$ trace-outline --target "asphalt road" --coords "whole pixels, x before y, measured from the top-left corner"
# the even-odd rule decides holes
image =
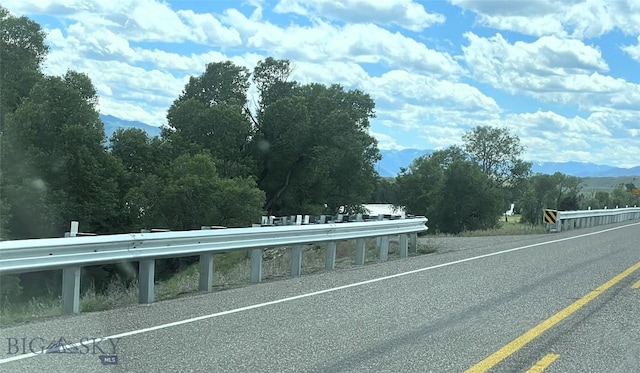
[[[0,330],[0,372],[101,372],[457,372],[474,371],[513,372],[539,371],[550,372],[640,372],[640,223],[627,223],[537,236],[463,238],[441,239],[439,253],[367,266],[363,268],[311,275],[152,304],[59,318]],[[73,353],[28,355],[30,341],[34,350],[63,337],[69,343],[84,341]],[[117,365],[102,365],[99,355],[117,356]],[[98,343],[100,337],[111,337]]]

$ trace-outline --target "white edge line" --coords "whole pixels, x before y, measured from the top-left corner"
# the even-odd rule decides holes
[[[576,239],[612,231],[637,225],[640,225],[640,223],[635,223],[580,235],[532,244],[473,257],[458,260],[427,267],[368,280],[313,292],[280,299],[215,313],[182,320],[146,328],[129,331],[101,338],[95,338],[96,342],[112,339],[120,338],[145,333],[213,318],[269,306],[332,292],[400,277],[435,269],[471,261],[545,245]],[[33,352],[31,353],[18,355],[10,358],[0,359],[0,364],[4,364],[10,362],[46,354],[46,352]],[[81,346],[83,342],[79,342],[58,348],[58,350],[75,348]]]

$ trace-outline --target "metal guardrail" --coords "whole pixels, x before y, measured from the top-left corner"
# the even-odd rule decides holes
[[[640,207],[631,207],[629,208],[601,209],[589,210],[563,211],[557,211],[557,220],[555,224],[555,230],[558,232],[564,230],[590,227],[600,225],[611,224],[631,220],[635,220],[640,219]]]
[[[154,275],[156,259],[200,255],[199,291],[211,291],[213,280],[213,260],[215,254],[240,250],[251,250],[251,282],[260,282],[262,278],[262,265],[263,249],[292,246],[291,276],[300,276],[303,245],[324,242],[328,242],[326,256],[326,269],[333,269],[335,265],[336,247],[337,241],[356,239],[356,265],[364,265],[365,238],[380,237],[379,260],[386,261],[388,257],[389,237],[398,235],[400,240],[400,257],[408,257],[409,245],[414,252],[417,246],[417,233],[428,230],[426,217],[363,222],[276,226],[243,228],[213,229],[205,227],[201,230],[148,233],[138,233],[97,236],[77,236],[77,222],[72,223],[72,237],[8,241],[0,242],[0,275],[56,269],[63,269],[62,293],[63,313],[79,313],[80,271],[83,266],[123,262],[139,262],[139,303],[154,303]]]
[[[263,216],[260,224],[254,224],[254,226],[270,226],[293,225],[323,224],[336,223],[360,222],[369,221],[393,220],[416,217],[411,215],[403,215],[385,214],[373,215],[360,213],[350,215],[346,214],[330,215],[322,215],[318,216],[310,215],[298,215],[277,217],[275,216]]]

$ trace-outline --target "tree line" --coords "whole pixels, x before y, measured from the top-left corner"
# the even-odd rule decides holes
[[[531,170],[532,163],[523,161],[520,157],[524,150],[518,137],[509,133],[508,129],[479,126],[464,134],[462,138],[463,146],[452,146],[415,159],[408,168],[403,168],[397,177],[381,179],[370,199],[374,203],[386,203],[405,208],[407,213],[428,216],[430,233],[460,233],[465,231],[497,228],[501,223],[500,215],[504,215],[511,203],[515,203],[515,211],[521,215],[520,223],[535,225],[543,224],[543,213],[546,208],[565,211],[610,208],[640,205],[640,190],[631,182],[618,185],[611,191],[583,192],[580,178],[557,172],[553,174],[533,174]]]
[[[358,211],[374,189],[377,179],[375,164],[380,158],[376,140],[369,133],[370,120],[375,117],[375,103],[368,94],[359,90],[348,90],[338,84],[303,84],[291,79],[293,68],[290,61],[270,57],[258,62],[252,71],[228,61],[208,63],[201,75],[192,77],[167,111],[167,123],[160,136],[151,138],[141,129],[119,129],[107,140],[99,115],[97,90],[87,75],[69,69],[62,77],[43,74],[42,65],[49,51],[45,34],[39,24],[26,17],[16,17],[0,6],[1,55],[0,140],[0,236],[3,240],[62,237],[73,219],[79,221],[82,231],[103,234],[136,232],[146,228],[162,228],[174,230],[198,229],[203,225],[248,226],[259,221],[260,215],[332,214],[344,205],[348,211]],[[106,285],[113,277],[131,278],[136,269],[130,266],[106,265],[83,270],[83,284]],[[2,284],[21,283],[12,291],[29,295],[43,292],[38,277],[43,275],[52,293],[60,287],[56,273],[15,275]],[[158,265],[157,278],[166,278],[194,259],[165,259]],[[258,100],[251,105],[247,95],[252,83],[258,90]]]

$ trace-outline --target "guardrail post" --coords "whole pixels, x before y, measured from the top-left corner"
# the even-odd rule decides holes
[[[377,246],[380,250],[381,249],[382,241],[382,237],[376,237],[376,248]],[[384,219],[384,214],[379,214],[377,217],[377,221],[383,221]]]
[[[262,268],[263,254],[263,250],[258,248],[259,249],[251,249],[251,262],[250,283],[257,283],[261,282],[262,276]]]
[[[154,288],[155,266],[155,259],[147,259],[139,261],[139,303],[144,304],[149,304],[154,302]]]
[[[303,250],[303,246],[301,245],[297,245],[293,247],[291,255],[291,276],[295,277],[300,276],[301,272],[302,256]]]
[[[365,239],[363,238],[358,238],[360,239],[356,239],[356,250],[355,261],[355,265],[360,265],[360,266],[364,265],[365,261]]]
[[[381,239],[379,253],[379,260],[382,262],[387,261],[388,257],[389,245],[389,236],[383,236],[379,238]]]
[[[79,222],[77,221],[73,221],[71,222],[70,233],[70,237],[76,237],[79,232]]]
[[[212,288],[214,272],[214,253],[205,253],[200,255],[200,260],[199,291],[211,292]]]
[[[67,267],[63,268],[62,291],[62,308],[64,314],[74,314],[79,313],[80,305],[80,282],[81,266],[74,266],[72,267]]]
[[[410,239],[410,251],[414,253],[417,253],[417,233],[412,233],[409,235]]]
[[[335,264],[336,254],[337,245],[336,241],[331,241],[327,243],[326,253],[325,264],[325,269],[329,270],[333,270],[335,268]]]
[[[407,234],[400,234],[399,237],[399,247],[400,257],[403,258],[407,258],[408,256],[408,238]]]

